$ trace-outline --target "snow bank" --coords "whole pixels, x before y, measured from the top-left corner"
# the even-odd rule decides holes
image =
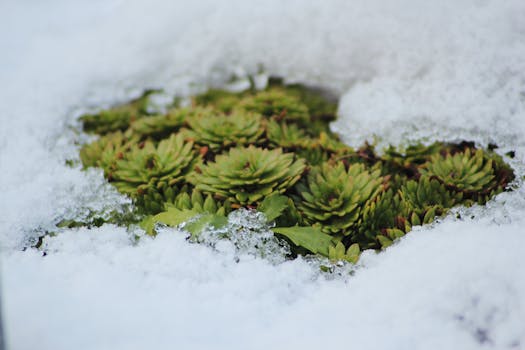
[[[0,194],[0,230],[3,312],[8,344],[13,349],[104,349],[315,348],[333,346],[386,349],[503,348],[519,349],[525,346],[525,275],[520,268],[525,244],[524,226],[525,189],[500,195],[485,208],[462,210],[463,221],[452,218],[412,233],[385,254],[366,253],[357,272],[349,279],[324,280],[306,261],[298,260],[277,265],[246,255],[237,262],[235,250],[226,243],[217,250],[187,243],[181,233],[166,231],[154,240],[143,239],[135,246],[124,229],[108,225],[94,230],[76,229],[45,241],[50,253],[44,257],[35,250],[19,251],[24,245],[64,217],[81,216],[93,210],[115,209],[126,203],[95,171],[84,172],[65,166],[65,160],[77,157],[76,116],[90,108],[125,100],[146,87],[164,87],[171,93],[189,94],[211,84],[224,83],[233,72],[255,73],[259,66],[294,81],[326,86],[342,96],[339,119],[333,126],[350,144],[361,144],[365,139],[399,143],[415,138],[456,140],[467,138],[485,146],[491,141],[501,146],[501,152],[517,151],[513,164],[521,178],[525,173],[525,7],[520,0],[501,2],[494,0],[423,2],[414,0],[378,1],[241,1],[147,2],[114,0],[25,2],[10,0],[0,3]]]

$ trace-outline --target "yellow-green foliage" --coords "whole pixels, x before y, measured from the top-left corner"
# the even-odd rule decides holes
[[[239,109],[250,112],[255,112],[278,121],[305,123],[307,123],[310,119],[307,105],[301,102],[299,98],[292,94],[288,94],[283,90],[276,88],[261,92],[253,96],[248,96],[239,102]]]
[[[190,129],[185,135],[192,138],[198,143],[202,145],[207,146],[214,151],[218,151],[222,148],[228,148],[234,146],[241,146],[253,144],[257,144],[264,132],[261,122],[262,117],[258,114],[248,113],[233,112],[229,115],[224,114],[212,111],[189,118],[188,122]]]
[[[201,167],[200,171],[191,178],[190,182],[198,189],[206,193],[214,194],[242,205],[253,205],[270,195],[276,193],[283,193],[297,182],[304,171],[305,163],[302,159],[296,160],[292,153],[283,153],[281,149],[269,150],[250,146],[246,148],[231,148],[228,153],[219,155],[215,159],[215,161]]]
[[[99,134],[104,134],[116,131],[123,131],[128,128],[130,123],[147,115],[148,98],[154,91],[148,90],[142,96],[127,103],[106,110],[102,110],[98,113],[94,114],[88,114],[81,117],[83,124],[84,131]]]
[[[484,151],[480,149],[472,153],[468,147],[464,152],[459,152],[453,155],[449,154],[445,156],[439,155],[432,156],[431,160],[423,164],[420,171],[422,175],[436,178],[449,188],[460,191],[470,192],[474,192],[486,190],[495,184],[495,178],[492,160],[484,156]]]
[[[143,190],[145,186],[151,185],[156,186],[160,183],[166,183],[170,186],[184,181],[186,176],[192,171],[196,160],[198,159],[192,149],[194,143],[186,141],[179,135],[173,135],[169,138],[161,141],[156,145],[150,141],[146,141],[136,145],[119,160],[116,162],[115,171],[110,174],[112,182],[117,188],[121,192],[134,196],[138,194]]]
[[[138,119],[131,122],[128,133],[130,135],[137,135],[143,138],[151,137],[156,139],[160,139],[168,137],[173,133],[179,130],[191,116],[195,114],[195,109],[185,108],[176,108],[169,110],[165,115],[156,115]]]
[[[269,142],[273,145],[277,147],[281,147],[291,149],[306,147],[313,141],[308,137],[306,135],[303,129],[294,124],[287,124],[282,122],[278,122],[274,120],[269,120],[267,124],[267,137]]]
[[[437,142],[429,145],[417,144],[402,148],[390,147],[380,156],[369,143],[356,150],[346,145],[330,131],[328,122],[335,119],[336,105],[321,92],[298,85],[286,86],[272,78],[264,91],[249,90],[239,93],[217,90],[211,90],[192,99],[191,107],[169,107],[166,113],[150,115],[149,101],[152,91],[129,103],[81,117],[85,131],[100,135],[99,139],[82,147],[80,155],[84,167],[102,167],[105,176],[119,191],[133,198],[137,215],[147,232],[153,234],[156,221],[175,226],[199,214],[186,228],[194,235],[208,225],[219,227],[227,222],[225,217],[232,210],[243,207],[261,211],[274,225],[274,234],[292,244],[293,254],[313,253],[323,255],[333,261],[357,261],[361,250],[386,248],[417,225],[428,224],[457,205],[482,204],[505,189],[514,176],[511,168],[492,149],[482,150],[467,142],[457,144]]]
[[[305,222],[312,225],[319,225],[324,232],[331,234],[347,235],[352,233],[350,229],[358,219],[363,205],[370,199],[378,195],[382,189],[382,180],[379,170],[371,173],[361,164],[354,164],[347,170],[342,162],[334,164],[325,163],[320,166],[312,168],[305,181],[297,186],[297,191],[302,198],[298,203],[298,208],[303,214]]]

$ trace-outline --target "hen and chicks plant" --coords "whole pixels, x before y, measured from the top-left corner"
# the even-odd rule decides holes
[[[81,117],[86,132],[99,135],[99,139],[82,147],[80,157],[84,167],[100,167],[108,181],[134,201],[137,218],[150,234],[155,234],[155,222],[176,225],[196,216],[196,221],[185,227],[195,235],[206,225],[220,226],[228,222],[225,218],[232,210],[243,208],[261,211],[274,226],[275,235],[290,244],[293,254],[319,254],[333,261],[342,260],[356,262],[361,250],[385,248],[407,233],[415,226],[429,223],[458,205],[482,204],[506,188],[515,176],[501,156],[490,150],[483,150],[466,141],[458,144],[438,142],[429,145],[417,144],[402,148],[390,147],[380,154],[368,143],[356,150],[344,144],[329,128],[329,122],[335,119],[336,105],[321,92],[298,85],[287,86],[273,79],[264,91],[249,90],[237,93],[220,90],[210,90],[193,98],[183,107],[168,105],[164,111],[154,111],[148,106],[151,90],[129,103]]]

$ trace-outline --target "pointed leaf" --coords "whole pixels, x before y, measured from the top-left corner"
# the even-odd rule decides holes
[[[288,205],[288,197],[283,195],[275,194],[265,198],[258,207],[257,210],[265,214],[268,221],[272,221],[281,216],[283,212],[287,209]]]

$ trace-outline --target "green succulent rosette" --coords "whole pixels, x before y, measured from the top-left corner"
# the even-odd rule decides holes
[[[99,139],[89,144],[85,144],[80,151],[80,158],[82,163],[85,168],[90,167],[99,167],[103,169],[105,176],[115,170],[116,162],[124,156],[124,153],[128,151],[137,140],[135,139],[127,139],[122,132],[118,131],[113,133],[107,134]]]
[[[169,110],[166,114],[162,115],[149,116],[136,120],[131,123],[130,127],[126,133],[132,135],[139,135],[142,139],[150,137],[158,140],[169,137],[171,134],[176,132],[185,125],[186,121],[196,113],[199,111],[192,108],[174,108]]]
[[[438,142],[428,145],[420,144],[410,145],[404,148],[398,149],[391,146],[384,151],[383,159],[394,164],[399,167],[404,168],[410,168],[425,163],[433,156],[438,155],[440,151],[442,151],[445,145],[439,142]]]
[[[253,205],[265,197],[275,193],[283,193],[297,182],[305,169],[305,164],[303,160],[296,160],[293,153],[283,153],[281,148],[272,150],[250,146],[246,148],[231,148],[227,154],[217,155],[214,162],[210,162],[202,167],[189,180],[198,190],[224,198],[241,205]]]
[[[281,123],[274,120],[269,120],[266,126],[266,131],[267,137],[271,145],[275,147],[281,147],[291,149],[303,148],[308,146],[312,141],[305,133],[301,128],[294,124]]]
[[[323,149],[331,154],[334,154],[338,156],[343,156],[355,153],[354,149],[347,145],[342,142],[337,135],[330,135],[325,132],[321,132],[317,140],[316,141],[317,145]]]
[[[148,106],[149,96],[155,91],[151,90],[147,90],[140,97],[129,102],[109,109],[106,109],[94,114],[87,114],[79,118],[82,122],[84,131],[101,135],[117,131],[125,131],[129,126],[132,121],[139,119],[148,114],[147,108]]]
[[[410,180],[403,186],[399,192],[411,212],[415,213],[420,216],[425,214],[429,209],[433,209],[438,216],[445,213],[448,208],[452,208],[455,204],[461,201],[463,196],[462,194],[447,190],[443,184],[437,180],[426,177],[422,177],[420,181]]]
[[[343,163],[337,163],[333,164],[328,162],[316,167],[312,168],[307,177],[307,181],[297,185],[296,189],[301,197],[297,207],[301,212],[306,223],[312,225],[320,225],[323,232],[335,235],[350,235],[349,229],[357,222],[362,207],[366,202],[380,193],[383,188],[382,183],[383,179],[378,171],[369,172],[362,163],[351,165],[347,171]]]
[[[453,155],[447,154],[446,156],[440,155],[431,156],[431,160],[421,166],[420,171],[421,175],[437,179],[448,188],[458,192],[462,192],[471,193],[483,191],[488,191],[496,185],[492,160],[485,157],[483,150],[479,149],[473,153],[469,147],[463,152],[459,152]]]
[[[229,113],[237,107],[242,97],[246,95],[246,92],[236,93],[218,89],[210,89],[204,93],[197,96],[192,99],[195,105],[211,107],[215,110],[225,113]]]
[[[350,240],[353,243],[358,243],[362,249],[376,249],[381,247],[377,237],[382,234],[388,229],[396,228],[399,223],[398,217],[403,217],[403,213],[406,212],[404,203],[399,194],[391,189],[389,189],[368,201],[363,207],[355,229]],[[403,224],[403,229],[405,228]]]
[[[266,117],[271,117],[276,120],[280,121],[300,123],[300,124],[307,125],[310,119],[308,108],[298,97],[292,94],[287,94],[284,90],[278,89],[272,89],[260,92],[253,96],[244,97],[239,104],[239,108],[245,111],[258,113]]]
[[[134,147],[126,154],[124,158],[116,162],[116,169],[109,176],[113,184],[118,190],[131,196],[135,196],[141,192],[143,188],[150,186],[156,187],[159,183],[165,183],[170,186],[182,182],[191,171],[198,160],[193,150],[193,142],[186,142],[181,135],[172,135],[169,139],[162,140],[156,147],[152,141],[146,141]]]
[[[189,119],[188,123],[191,130],[186,131],[187,136],[194,139],[196,143],[209,147],[211,150],[216,151],[234,146],[241,146],[258,143],[264,132],[262,125],[262,119],[259,114],[251,113],[240,113],[235,111],[228,115],[211,111],[197,115]]]

